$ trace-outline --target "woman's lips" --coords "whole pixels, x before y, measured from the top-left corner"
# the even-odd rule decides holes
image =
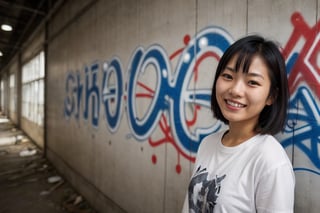
[[[235,108],[243,108],[247,106],[244,104],[242,104],[238,102],[230,100],[226,99],[228,100],[225,100],[225,101],[227,105],[232,107]]]

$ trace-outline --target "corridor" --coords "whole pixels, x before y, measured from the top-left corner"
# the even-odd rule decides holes
[[[43,157],[43,153],[22,131],[18,129],[5,117],[0,117],[0,213],[18,213],[22,212],[27,213],[57,213],[64,212],[91,213],[96,212],[91,209],[87,203],[70,185],[70,184],[61,177],[47,159]]]

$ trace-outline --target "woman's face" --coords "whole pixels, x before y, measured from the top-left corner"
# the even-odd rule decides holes
[[[256,126],[260,113],[266,105],[272,105],[272,99],[269,95],[271,82],[268,73],[268,69],[263,60],[258,56],[254,56],[254,57],[247,73],[243,73],[242,67],[236,72],[235,68],[236,66],[237,56],[234,56],[227,64],[225,69],[221,73],[216,82],[216,96],[218,104],[224,117],[229,121],[229,125],[233,123],[246,124],[250,124]]]

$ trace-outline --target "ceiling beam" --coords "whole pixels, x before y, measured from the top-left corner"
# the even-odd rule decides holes
[[[34,8],[27,7],[23,5],[20,5],[16,3],[10,3],[6,1],[2,0],[0,0],[0,6],[4,7],[8,9],[18,9],[27,11],[33,13],[38,14],[44,16],[46,15],[46,13],[42,11],[34,9]]]

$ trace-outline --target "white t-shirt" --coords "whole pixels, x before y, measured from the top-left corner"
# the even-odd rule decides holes
[[[220,132],[208,136],[204,138],[199,148],[192,178],[191,179],[183,209],[183,213],[213,212],[218,213],[244,213],[248,212],[283,213],[289,213],[293,212],[294,200],[294,192],[295,178],[291,163],[285,151],[279,142],[273,137],[269,135],[257,135],[244,142],[239,145],[232,147],[226,147],[221,142],[224,132]]]

